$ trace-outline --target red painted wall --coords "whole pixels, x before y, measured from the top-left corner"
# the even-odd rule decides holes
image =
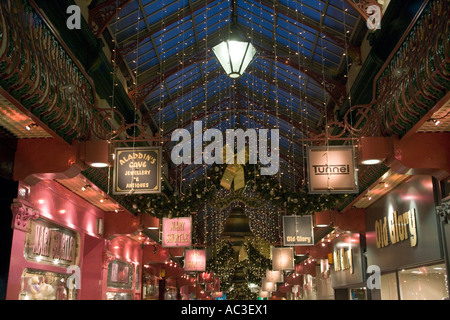
[[[93,267],[98,268],[99,262],[102,258],[101,252],[103,249],[103,239],[96,234],[97,223],[97,219],[104,217],[104,212],[78,196],[74,194],[55,181],[49,180],[44,180],[30,187],[29,197],[27,200],[28,205],[39,212],[40,217],[64,227],[78,232],[80,241],[79,246],[79,265],[81,268],[81,277],[82,289],[78,291],[78,299],[101,299],[98,290],[98,285],[101,280],[100,273],[93,273],[88,267]],[[21,287],[21,276],[24,269],[29,268],[66,274],[67,268],[65,267],[45,264],[26,260],[24,256],[24,248],[26,232],[15,228],[13,232],[13,239],[6,300],[18,300]],[[87,279],[83,279],[85,275]]]

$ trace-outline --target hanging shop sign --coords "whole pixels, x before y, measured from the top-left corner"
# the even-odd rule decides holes
[[[261,285],[261,291],[266,292],[272,292],[277,290],[277,286],[275,282],[271,282],[266,279],[267,278],[262,278]]]
[[[163,222],[162,226],[163,234],[162,243],[163,247],[187,247],[191,246],[192,242],[191,240],[192,236],[191,228],[192,224],[192,217],[180,217],[171,219],[167,218],[163,218]]]
[[[187,271],[195,271],[199,272],[207,270],[206,269],[206,250],[186,249],[185,252],[184,270]]]
[[[31,220],[28,225],[26,237],[25,241],[24,254],[27,260],[59,266],[78,265],[79,236],[76,232],[40,218],[36,220]]]
[[[358,193],[357,174],[355,160],[355,155],[353,146],[315,146],[313,147],[308,147],[307,157],[308,169],[309,193],[313,194],[330,193]]]
[[[214,279],[214,273],[212,272],[200,272],[202,273],[198,273],[197,278],[197,282],[198,284],[202,284],[211,283]]]
[[[294,259],[294,251],[293,247],[283,247],[277,248],[273,247],[271,252],[272,254],[272,270],[278,271],[279,270],[295,270]],[[268,290],[263,290],[266,291]]]
[[[107,283],[108,287],[115,288],[130,289],[132,288],[134,267],[133,264],[117,259],[109,263],[108,270],[108,276]]]
[[[277,271],[267,269],[266,272],[266,280],[270,282],[283,282],[283,272],[279,270]]]
[[[137,148],[115,148],[115,155],[114,178],[114,183],[113,194],[124,194],[133,193],[137,194],[160,193],[161,191],[161,155],[162,151],[161,147],[142,147]]]
[[[312,215],[306,215],[302,216],[283,216],[283,241],[284,246],[301,246],[312,245],[314,244],[313,223],[313,219]]]
[[[415,208],[413,208],[399,215],[396,210],[392,212],[385,218],[375,220],[375,224],[376,244],[377,248],[382,248],[392,244],[400,243],[409,239],[411,247],[415,247],[417,244],[417,232]]]
[[[224,292],[220,291],[216,291],[218,292],[213,292],[211,293],[211,297],[217,299],[215,300],[219,300],[219,298],[223,298],[224,294]]]

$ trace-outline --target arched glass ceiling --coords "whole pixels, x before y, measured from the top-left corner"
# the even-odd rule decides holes
[[[295,158],[299,159],[297,166],[302,166],[302,149],[298,139],[307,137],[308,133],[320,131],[325,113],[325,106],[329,103],[331,96],[324,83],[339,83],[344,89],[347,57],[345,47],[359,19],[358,14],[343,0],[237,0],[237,20],[239,27],[257,49],[258,53],[243,76],[235,81],[227,77],[211,51],[211,47],[221,41],[229,32],[232,12],[230,1],[210,0],[133,0],[124,7],[110,24],[108,30],[115,41],[117,50],[134,84],[128,90],[139,92],[135,100],[140,109],[151,114],[156,124],[168,138],[175,128],[185,128],[193,132],[192,122],[201,119],[205,128],[215,127],[224,130],[230,128],[280,128],[280,147],[289,159]],[[188,180],[202,173],[200,169],[192,173]],[[284,158],[282,167],[289,168]],[[169,143],[165,146],[169,149],[175,144]],[[188,167],[185,172],[192,172]]]

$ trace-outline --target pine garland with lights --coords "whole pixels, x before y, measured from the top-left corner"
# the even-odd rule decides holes
[[[247,255],[242,261],[238,261],[235,256],[231,243],[225,240],[223,240],[216,244],[213,250],[216,254],[212,258],[207,261],[206,272],[213,272],[215,276],[219,277],[221,290],[227,293],[227,299],[236,299],[245,295],[245,299],[250,300],[257,298],[257,294],[254,293],[246,286],[235,288],[233,284],[233,279],[236,269],[243,268],[248,285],[250,283],[260,286],[261,284],[261,279],[265,276],[266,270],[271,268],[272,263],[270,259],[265,257],[259,250],[255,248],[251,241],[246,241],[243,246],[247,253]]]
[[[244,246],[247,251],[248,259],[240,262],[241,266],[243,266],[246,277],[247,282],[255,284],[261,287],[261,280],[265,275],[267,269],[271,268],[272,264],[271,260],[265,257],[256,249],[250,243],[246,242]]]
[[[232,300],[256,300],[258,296],[258,294],[251,291],[249,287],[247,286],[241,286],[239,287],[233,289],[228,292],[227,293],[227,299]]]
[[[249,207],[255,208],[263,206],[269,201],[274,206],[290,214],[305,215],[324,210],[336,208],[338,204],[347,198],[348,194],[309,194],[305,186],[294,191],[281,186],[276,176],[259,175],[260,165],[254,165],[246,164],[244,168],[246,185],[244,189],[236,191],[230,191],[227,197],[217,198],[218,190],[225,190],[219,185],[227,165],[213,164],[207,172],[207,179],[199,179],[193,184],[187,188],[188,190],[183,194],[176,191],[170,194],[163,193],[156,195],[131,195],[122,196],[121,203],[133,213],[147,213],[158,218],[187,216],[193,212],[197,212],[205,202],[219,208],[225,207],[234,201],[241,201]]]
[[[206,266],[206,272],[213,272],[215,276],[219,277],[221,290],[225,291],[229,290],[232,285],[232,281],[235,270],[237,267],[237,261],[234,256],[234,252],[231,244],[227,241],[222,240],[219,244],[218,242],[213,249],[216,253],[213,258],[208,260]]]

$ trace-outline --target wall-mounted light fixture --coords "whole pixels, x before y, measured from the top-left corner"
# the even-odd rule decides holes
[[[314,226],[319,227],[324,227],[331,226],[333,221],[334,215],[335,217],[336,212],[329,210],[324,210],[326,211],[316,212],[314,214]]]
[[[26,130],[30,131],[33,127],[37,127],[39,126],[35,123],[31,123],[25,126]]]
[[[382,163],[391,154],[392,148],[392,141],[390,137],[361,137],[360,142],[360,163],[364,165],[374,165]]]
[[[67,93],[71,94],[75,92],[76,90],[76,86],[74,84],[70,83],[69,83],[67,84],[66,84],[60,87],[60,90]]]
[[[87,189],[91,187],[91,185],[87,184],[82,187],[81,188],[81,189],[83,192],[87,190]]]
[[[110,166],[109,159],[109,144],[107,140],[90,140],[85,142],[85,163],[92,167],[98,168],[102,168]]]
[[[436,126],[439,126],[441,124],[441,120],[445,119],[450,113],[450,112],[446,112],[448,113],[444,115],[444,116],[436,118],[431,118],[427,121],[429,121],[433,122]]]

